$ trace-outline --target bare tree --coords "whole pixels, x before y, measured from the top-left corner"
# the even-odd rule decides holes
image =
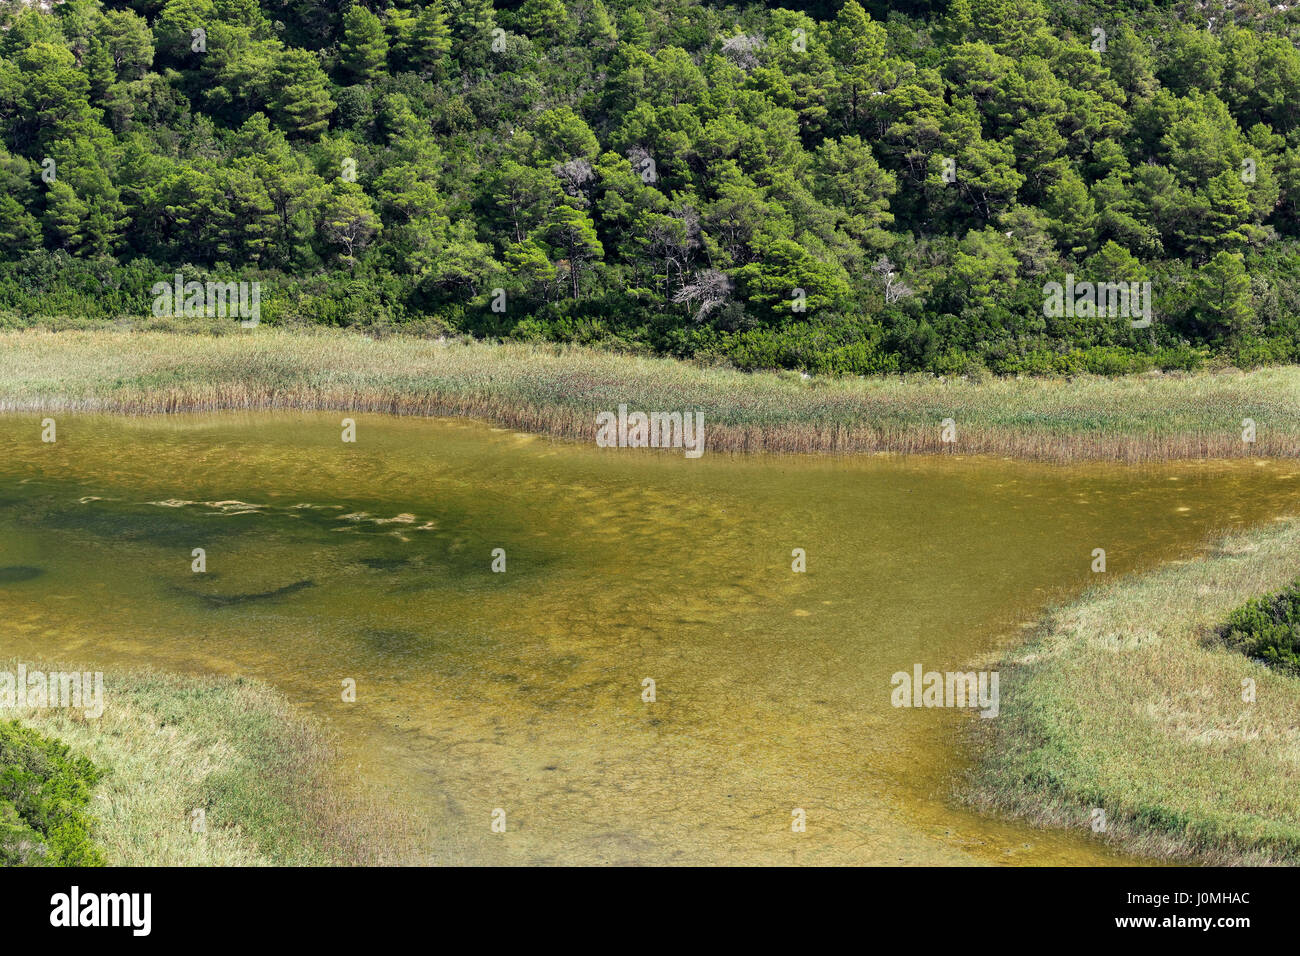
[[[553,171],[561,181],[562,186],[567,194],[573,197],[577,197],[584,194],[586,188],[595,178],[595,173],[591,164],[586,158],[579,157],[553,167]]]
[[[765,47],[765,38],[758,34],[751,35],[739,34],[723,41],[721,50],[736,65],[746,71],[751,70],[759,65],[757,51]]]
[[[914,290],[897,278],[894,263],[886,256],[882,256],[872,267],[872,271],[879,275],[884,285],[884,296],[886,304],[892,304],[902,299],[914,295]]]
[[[698,210],[683,202],[670,208],[668,215],[657,215],[652,217],[645,239],[646,245],[652,254],[664,261],[666,286],[672,286],[672,275],[676,274],[676,284],[679,289],[685,285],[685,277],[693,253],[700,245],[700,218]]]
[[[696,309],[694,320],[698,323],[703,322],[711,312],[726,302],[732,290],[732,282],[725,273],[714,269],[706,269],[696,272],[691,282],[683,285],[673,296],[673,303],[685,304]]]

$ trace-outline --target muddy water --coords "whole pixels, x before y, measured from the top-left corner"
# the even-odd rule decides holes
[[[948,795],[963,762],[959,729],[971,712],[892,708],[890,677],[896,670],[970,668],[1001,648],[1046,605],[1094,583],[1092,549],[1106,549],[1108,578],[1191,553],[1215,531],[1269,520],[1293,508],[1298,479],[1294,463],[1183,464],[1150,468],[1040,466],[994,460],[749,458],[577,447],[470,423],[357,416],[357,443],[340,441],[340,415],[286,413],[152,418],[59,416],[57,443],[41,443],[39,416],[0,416],[0,654],[113,666],[144,662],[180,671],[256,675],[331,723],[344,748],[340,780],[363,779],[421,807],[437,836],[411,853],[424,862],[1124,863],[1083,835],[1039,831],[960,810]],[[806,549],[807,573],[792,573],[792,548]],[[207,573],[192,572],[192,549],[206,549]],[[793,809],[807,812],[807,832],[791,832]],[[505,810],[506,833],[491,832],[493,809]],[[357,702],[341,700],[345,678],[357,681]],[[506,572],[492,573],[495,548],[505,549]],[[654,678],[656,701],[643,702],[643,679]]]

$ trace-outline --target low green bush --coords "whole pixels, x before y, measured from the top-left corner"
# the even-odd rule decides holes
[[[67,746],[14,722],[0,723],[0,865],[75,866],[104,866],[103,853],[91,842],[89,817],[86,812],[94,786],[101,774],[87,758],[72,755]]]
[[[1300,676],[1300,580],[1279,593],[1255,599],[1233,612],[1220,633],[1228,646],[1281,671]]]

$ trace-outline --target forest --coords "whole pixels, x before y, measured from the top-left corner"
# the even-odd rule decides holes
[[[1300,361],[1300,7],[1249,0],[1225,3],[1067,0],[775,4],[615,0],[444,0],[327,4],[306,0],[69,0],[50,7],[0,4],[0,326],[150,319],[152,286],[183,278],[259,285],[262,322],[590,345],[751,369],[787,368],[820,374],[1102,374]],[[1045,288],[1069,282],[1149,284],[1151,323],[1080,309],[1044,309]]]

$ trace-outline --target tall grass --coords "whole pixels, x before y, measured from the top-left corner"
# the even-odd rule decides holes
[[[995,720],[973,721],[978,762],[967,797],[984,809],[1027,817],[1041,823],[1090,830],[1093,810],[1105,811],[1106,831],[1095,835],[1151,856],[1190,857],[1209,863],[1300,863],[1300,679],[1271,669],[1223,646],[1220,626],[1244,601],[1293,581],[1300,558],[1300,520],[1289,519],[1262,530],[1227,538],[1206,559],[1172,564],[1147,575],[1122,580],[1049,614],[1036,637],[1001,666],[1001,714]]]
[[[1252,456],[1296,457],[1300,452],[1300,368],[1122,378],[943,380],[928,377],[806,380],[793,373],[747,373],[564,347],[436,341],[396,336],[377,340],[352,333],[258,329],[222,335],[104,330],[54,332],[35,330],[0,332],[0,411],[100,410],[133,413],[282,408],[472,416],[513,428],[583,441],[595,440],[595,414],[625,404],[632,410],[698,410],[704,413],[706,447],[713,451],[772,452],[868,452],[988,454],[1050,460],[1097,459],[1128,461]],[[1242,441],[1243,419],[1256,422],[1257,442]],[[954,421],[956,442],[944,444],[941,422]]]
[[[411,812],[375,798],[339,772],[337,757],[318,724],[294,711],[282,695],[259,682],[238,678],[176,676],[152,670],[105,673],[104,714],[91,720],[79,709],[15,710],[4,714],[67,745],[75,755],[87,758],[102,772],[88,811],[92,819],[92,838],[110,866],[293,865],[389,864],[419,862],[420,848],[429,846],[427,827]],[[202,811],[202,825],[197,827],[195,811]],[[17,661],[0,666],[15,672]]]

